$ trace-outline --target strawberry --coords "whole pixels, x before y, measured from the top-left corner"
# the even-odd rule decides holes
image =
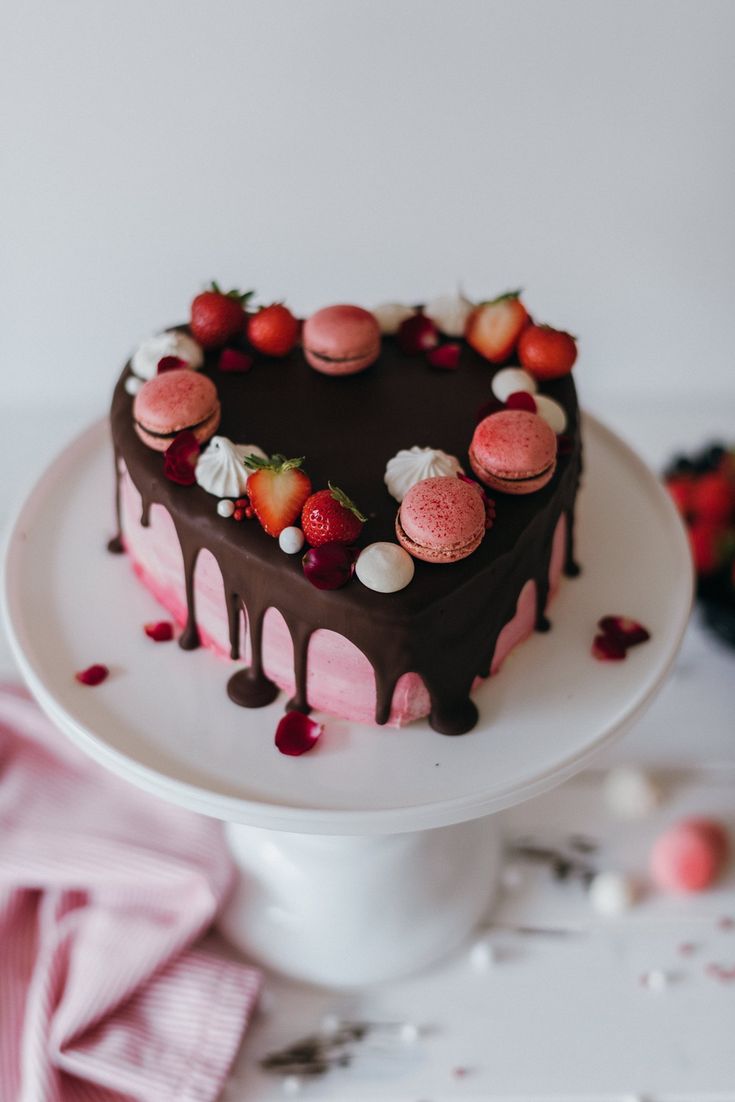
[[[666,479],[666,489],[673,500],[681,517],[687,517],[691,510],[692,495],[694,484],[693,478],[683,475],[674,475]]]
[[[280,357],[287,355],[295,345],[299,337],[300,323],[286,306],[279,302],[262,308],[256,313],[249,316],[247,322],[247,336],[250,343],[256,350],[267,356]]]
[[[196,296],[192,303],[190,325],[191,333],[205,349],[220,347],[241,333],[244,322],[244,305],[252,293],[240,294],[236,289],[226,293],[222,292],[217,284],[213,281],[210,289]]]
[[[526,310],[520,300],[521,291],[513,291],[500,296],[494,300],[480,304],[473,310],[468,319],[465,334],[466,340],[478,353],[495,365],[507,360],[514,350],[522,332],[529,323],[529,318]]]
[[[711,471],[703,474],[693,483],[691,492],[690,505],[691,512],[697,519],[714,523],[726,523],[735,510],[735,486],[731,483],[726,474],[719,471]]]
[[[527,327],[522,333],[518,342],[518,357],[522,367],[539,379],[548,380],[558,378],[569,373],[577,357],[577,350],[575,339],[569,333],[555,329],[549,326],[533,324]]]
[[[264,530],[273,537],[278,537],[283,529],[292,525],[299,515],[305,502],[311,493],[312,487],[309,477],[301,468],[303,458],[288,459],[277,453],[268,460],[253,454],[245,458],[245,467],[254,472],[249,476],[247,489],[251,507]]]
[[[302,528],[307,541],[314,547],[333,542],[351,544],[358,538],[367,519],[341,489],[328,482],[328,489],[318,491],[309,497],[304,505],[301,518]]]
[[[694,522],[688,530],[689,540],[696,573],[700,575],[708,575],[714,573],[722,563],[722,542],[724,534],[722,527],[703,520]]]

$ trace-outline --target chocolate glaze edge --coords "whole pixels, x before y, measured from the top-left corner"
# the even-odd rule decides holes
[[[488,676],[499,632],[514,613],[521,589],[530,578],[536,583],[536,630],[547,630],[548,572],[554,533],[560,516],[566,519],[564,572],[571,577],[578,571],[574,558],[574,505],[581,472],[581,445],[576,397],[571,377],[545,389],[567,408],[573,445],[570,455],[562,457],[550,486],[522,501],[496,497],[503,546],[490,548],[492,529],[481,548],[461,564],[423,567],[421,606],[397,593],[388,600],[358,585],[335,591],[316,590],[306,581],[301,570],[255,522],[243,526],[217,517],[213,497],[196,487],[179,487],[164,478],[160,455],[141,444],[132,424],[132,400],[123,387],[130,367],[126,366],[113,396],[111,419],[115,457],[118,532],[109,549],[123,549],[119,495],[121,460],[142,498],[141,524],[148,524],[151,504],[161,504],[173,518],[182,554],[187,602],[187,623],[179,643],[186,650],[200,645],[194,601],[194,573],[198,554],[205,546],[214,556],[224,580],[232,658],[238,657],[239,609],[246,610],[253,665],[232,675],[227,693],[236,703],[253,708],[269,703],[279,691],[262,670],[262,621],[271,604],[281,611],[293,640],[296,690],[287,707],[307,712],[306,679],[309,640],[316,627],[327,628],[349,639],[366,655],[376,675],[376,723],[388,721],[395,684],[405,672],[420,674],[431,698],[430,726],[444,734],[465,734],[477,722],[477,710],[469,695],[476,676]],[[441,382],[432,389],[430,373],[421,388],[422,415],[433,409],[434,437],[449,421],[454,441],[431,439],[432,446],[453,450],[464,463],[473,425],[461,415],[463,448],[457,448],[458,419]],[[315,390],[330,397],[338,416],[349,391],[324,388],[322,380],[296,352],[284,363],[265,365],[271,373],[282,369],[284,390],[295,383],[297,390]],[[379,367],[399,396],[422,381],[417,358],[401,357],[392,341],[385,341]],[[467,405],[489,392],[493,369],[463,345]],[[333,481],[351,486],[364,465],[365,455],[352,445],[350,417],[346,416],[339,478],[332,470]],[[295,424],[309,406],[303,399],[281,409],[283,440],[265,450],[300,454]],[[217,386],[257,402],[259,391],[248,376],[226,380],[211,362],[204,367]],[[247,430],[224,399],[222,432],[237,441],[256,439],[258,430]],[[381,499],[372,513],[374,527],[384,526],[397,508],[380,485]],[[406,447],[419,432],[420,419],[405,428],[400,446]],[[379,401],[372,413],[379,425],[381,411]],[[377,530],[369,539],[390,538]]]

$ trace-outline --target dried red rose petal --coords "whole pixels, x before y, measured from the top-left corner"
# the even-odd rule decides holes
[[[298,756],[307,752],[313,748],[323,731],[323,726],[302,713],[297,711],[290,711],[285,714],[280,721],[276,730],[275,744],[281,753],[291,756]]]
[[[76,680],[82,684],[90,686],[96,686],[105,680],[109,675],[109,670],[105,665],[99,664],[94,664],[83,670],[75,673]]]
[[[163,356],[158,362],[157,369],[157,374],[162,374],[172,370],[182,369],[188,367],[188,363],[179,357],[172,355]]]
[[[524,391],[518,391],[510,394],[506,400],[505,405],[506,409],[513,410],[519,410],[533,413],[537,413],[537,404],[532,394]]]
[[[320,589],[328,590],[340,588],[352,578],[359,550],[336,541],[332,541],[309,549],[302,559],[303,572],[311,584]]]
[[[227,347],[223,349],[220,355],[218,365],[220,371],[232,373],[244,373],[249,371],[253,365],[254,360],[252,356],[237,349]]]
[[[557,437],[557,452],[559,456],[564,456],[572,454],[574,447],[574,441],[572,436],[568,434],[559,434]]]
[[[164,475],[171,481],[181,485],[187,486],[195,483],[195,469],[197,460],[200,453],[200,445],[194,433],[189,430],[184,430],[176,435],[171,443],[164,453]]]
[[[615,637],[604,634],[597,634],[593,641],[591,653],[597,659],[603,661],[618,661],[626,658],[626,648]]]
[[[649,640],[651,635],[644,626],[630,618],[619,615],[609,615],[600,619],[597,626],[602,633],[613,638],[626,649]]]
[[[461,347],[459,343],[447,343],[429,351],[427,355],[427,360],[432,367],[444,370],[456,370],[459,365]]]
[[[434,349],[439,343],[439,330],[433,321],[425,315],[419,313],[413,315],[402,322],[396,334],[396,341],[401,351],[407,355],[414,355]]]
[[[144,624],[144,630],[146,635],[156,642],[162,642],[172,640],[174,636],[173,624],[168,621],[160,621]]]

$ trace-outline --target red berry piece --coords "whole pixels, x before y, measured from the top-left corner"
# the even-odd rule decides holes
[[[305,575],[311,584],[320,589],[329,590],[340,588],[353,577],[358,552],[353,548],[341,543],[333,542],[311,548],[302,558],[302,564]]]
[[[183,369],[188,368],[188,363],[179,357],[171,355],[163,356],[158,362],[157,369],[157,374],[162,374],[172,370]]]
[[[243,520],[245,516],[245,510],[241,508],[236,508],[232,515],[232,517],[235,521],[239,522]]]
[[[236,290],[224,293],[214,281],[210,289],[196,296],[192,303],[191,310],[190,328],[193,335],[203,347],[207,349],[221,347],[241,333],[245,322],[244,305],[252,292],[242,295]]]
[[[478,424],[487,417],[504,409],[505,405],[494,396],[478,408],[475,415],[475,423]]]
[[[171,641],[174,636],[174,632],[173,623],[166,621],[146,623],[144,627],[145,634],[155,642],[162,642]]]
[[[218,365],[219,370],[226,373],[245,373],[249,371],[253,364],[253,357],[246,353],[234,348],[224,348],[220,354]]]
[[[94,664],[83,670],[75,673],[75,679],[82,684],[89,686],[95,686],[103,682],[109,675],[109,669],[105,665],[99,664]]]
[[[474,350],[492,363],[497,364],[505,362],[512,354],[524,329],[529,323],[529,315],[520,300],[520,290],[506,293],[491,301],[482,303],[473,310],[468,319],[465,334],[467,341]]]
[[[604,635],[614,638],[626,649],[649,640],[651,635],[645,627],[633,619],[619,615],[609,615],[600,619],[597,626]]]
[[[691,510],[692,493],[694,482],[690,477],[680,476],[672,476],[666,480],[666,487],[668,492],[675,504],[680,515],[685,518],[690,514]]]
[[[604,634],[597,634],[594,639],[591,652],[594,657],[601,661],[618,661],[623,660],[626,656],[626,648],[619,640],[612,636]]]
[[[692,483],[689,502],[689,511],[699,520],[715,524],[727,524],[731,517],[735,512],[735,486],[726,475],[718,471],[704,473]]]
[[[530,325],[521,333],[518,343],[518,357],[522,367],[539,379],[547,380],[559,378],[569,373],[577,357],[577,349],[575,339],[570,334],[545,325]]]
[[[505,403],[506,409],[513,410],[520,410],[532,413],[537,413],[537,405],[532,394],[524,391],[518,391],[509,395]]]
[[[249,496],[245,496],[237,499],[235,503],[236,508],[242,509],[246,509],[250,504]]]
[[[262,354],[273,357],[282,357],[287,355],[297,343],[300,333],[300,322],[283,303],[276,303],[262,308],[256,313],[249,316],[247,322],[247,336],[251,345]]]
[[[329,482],[328,489],[319,491],[311,495],[304,504],[301,517],[301,525],[306,541],[315,547],[328,543],[352,544],[358,538],[367,519],[345,493],[338,487]]]
[[[709,575],[717,571],[722,563],[725,533],[721,525],[702,520],[695,520],[688,530],[689,541],[696,574],[704,576]]]
[[[458,368],[460,359],[461,347],[459,343],[447,343],[429,351],[427,355],[427,361],[432,367],[443,370],[448,370],[452,371]]]
[[[291,711],[286,713],[280,721],[276,730],[275,745],[281,753],[291,756],[299,756],[311,750],[316,744],[324,729],[322,725],[300,712],[296,711]]]
[[[193,432],[185,430],[176,435],[171,443],[164,453],[164,475],[171,481],[184,486],[192,485],[196,482],[195,473],[196,463],[201,450],[199,442]]]
[[[249,477],[247,486],[250,505],[261,525],[268,534],[277,539],[284,527],[290,527],[299,516],[305,503],[312,491],[312,485],[308,475],[300,468],[304,458],[287,459],[278,453],[266,460],[254,454],[245,458],[245,466],[253,472]]]
[[[557,453],[560,457],[572,454],[574,447],[574,441],[572,436],[566,433],[557,435]]]
[[[423,352],[429,352],[438,346],[440,337],[438,328],[432,320],[423,314],[419,313],[413,315],[402,322],[396,334],[396,341],[401,351],[407,355],[416,355]]]

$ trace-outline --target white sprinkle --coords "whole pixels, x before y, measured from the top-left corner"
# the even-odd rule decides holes
[[[304,546],[305,538],[301,528],[290,526],[283,529],[278,538],[280,548],[287,554],[294,554],[299,552]]]
[[[288,1075],[283,1079],[282,1088],[285,1095],[292,1096],[297,1094],[301,1091],[302,1081],[300,1077],[295,1075]]]
[[[537,392],[537,384],[531,375],[520,368],[504,368],[496,373],[492,380],[491,387],[494,395],[500,402],[506,402],[510,394],[522,391],[533,394]]]
[[[411,1022],[406,1022],[401,1025],[399,1033],[400,1039],[404,1044],[412,1044],[416,1042],[419,1036],[419,1030],[418,1026]]]
[[[563,407],[553,399],[545,395],[534,394],[534,399],[536,403],[538,415],[543,418],[557,435],[565,432],[567,425],[567,416]]]
[[[129,395],[134,396],[139,392],[143,384],[142,380],[139,379],[133,375],[129,375],[126,379],[124,384],[125,390]]]
[[[592,881],[589,888],[589,900],[594,910],[600,914],[609,917],[614,917],[623,914],[634,905],[637,895],[637,887],[634,880],[626,874],[614,871],[608,871],[597,874]]]
[[[524,875],[518,865],[512,864],[508,864],[503,868],[500,878],[502,887],[507,891],[516,891],[520,889],[524,882]]]
[[[217,512],[220,517],[229,518],[235,513],[235,505],[230,499],[221,499],[217,505]]]
[[[473,969],[478,972],[483,972],[488,970],[496,961],[496,956],[494,948],[486,937],[477,941],[472,948],[470,952],[470,962]]]
[[[653,992],[660,993],[668,987],[669,983],[669,977],[667,973],[660,969],[655,969],[646,973],[643,978],[643,982],[646,987]]]
[[[340,1019],[335,1013],[327,1013],[321,1018],[320,1029],[321,1033],[328,1035],[333,1035],[337,1033],[340,1027]]]

